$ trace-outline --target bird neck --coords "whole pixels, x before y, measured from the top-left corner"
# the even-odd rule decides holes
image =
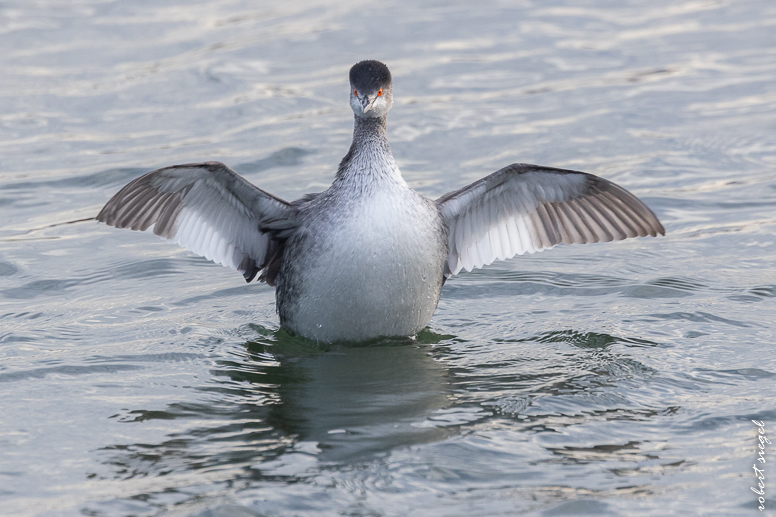
[[[387,116],[366,118],[356,116],[355,119],[353,140],[354,144],[359,143],[367,144],[373,142],[379,142],[384,143],[388,148],[387,134],[386,130],[387,126]]]
[[[382,178],[406,185],[401,175],[393,157],[386,133],[386,116],[371,118],[355,117],[355,121],[352,145],[346,156],[342,159],[337,174],[336,181],[364,184],[373,184]]]

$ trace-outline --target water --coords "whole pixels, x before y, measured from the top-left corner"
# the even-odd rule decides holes
[[[776,268],[776,5],[766,0],[719,1],[450,3],[268,2],[119,2],[115,1],[17,2],[0,4],[0,495],[4,515],[380,516],[609,515],[755,515],[756,418],[776,438]],[[116,230],[89,220],[124,183],[153,167],[220,159],[263,188],[288,200],[326,188],[350,140],[353,116],[347,103],[347,69],[362,58],[383,59],[394,72],[396,103],[389,117],[389,138],[409,185],[434,198],[515,161],[586,170],[618,182],[645,200],[666,225],[667,237],[568,247],[517,258],[450,280],[430,327],[414,340],[377,341],[361,347],[318,347],[279,331],[271,290],[146,234]],[[772,444],[766,466],[766,508],[776,505]]]

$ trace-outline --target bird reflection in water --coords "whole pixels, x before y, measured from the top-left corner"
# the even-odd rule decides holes
[[[454,337],[422,331],[416,339],[382,339],[354,346],[316,346],[307,340],[290,335],[283,330],[271,331],[251,325],[258,338],[246,342],[239,358],[233,361],[219,361],[210,383],[197,389],[208,394],[207,400],[195,403],[172,403],[163,411],[134,410],[121,416],[121,421],[134,422],[158,419],[180,419],[182,424],[161,443],[120,445],[108,448],[112,453],[109,461],[118,478],[178,474],[203,469],[234,470],[233,479],[303,475],[307,468],[321,463],[366,461],[397,447],[438,440],[457,432],[456,427],[435,425],[428,419],[435,412],[450,405],[450,380],[445,364],[433,358],[440,348],[435,346]]]

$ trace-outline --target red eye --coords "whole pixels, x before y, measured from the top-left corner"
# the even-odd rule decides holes
[[[377,93],[377,97],[382,96],[383,92],[382,88],[380,88]]]
[[[355,90],[354,88],[353,93],[356,96],[358,96],[358,92],[356,88]]]

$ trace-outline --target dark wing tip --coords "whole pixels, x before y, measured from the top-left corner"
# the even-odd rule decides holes
[[[106,224],[120,228],[127,227],[122,225],[120,220],[122,212],[125,216],[128,211],[133,208],[136,203],[132,203],[142,192],[148,189],[149,177],[157,171],[151,171],[133,180],[123,187],[115,194],[110,199],[101,210],[97,216],[97,220]]]
[[[626,217],[626,223],[634,224],[639,237],[665,235],[665,229],[653,211],[640,199],[624,188],[608,180],[592,175],[588,175],[588,193],[591,200],[598,198],[602,193],[606,203],[612,208],[617,208],[619,213]]]
[[[664,227],[660,221],[655,217],[656,228],[655,228],[658,234],[662,236],[666,236],[666,231]],[[655,237],[658,235],[652,235]]]
[[[105,223],[107,222],[108,212],[108,205],[106,204],[100,211],[97,215],[95,219],[99,222]]]
[[[245,255],[238,268],[239,271],[243,271],[243,275],[246,283],[250,283],[256,276],[260,270],[260,269],[257,265],[255,260],[249,256]]]
[[[135,230],[145,230],[160,218],[164,219],[164,235],[155,230],[155,234],[167,237],[168,230],[180,210],[182,199],[191,187],[191,185],[183,185],[174,192],[165,192],[159,188],[158,183],[167,177],[166,173],[172,172],[172,177],[177,177],[181,169],[196,169],[216,173],[224,171],[234,174],[225,164],[215,161],[200,163],[192,163],[175,165],[153,170],[131,181],[112,197],[101,210],[97,216],[97,221],[119,228],[129,228]]]

